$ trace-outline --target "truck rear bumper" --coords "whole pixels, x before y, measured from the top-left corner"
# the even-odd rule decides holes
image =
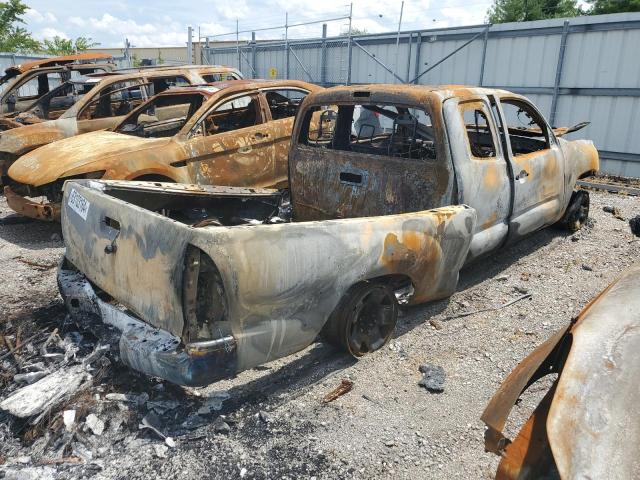
[[[22,196],[13,191],[9,186],[4,186],[4,195],[10,208],[21,215],[39,220],[60,222],[60,204],[48,203],[40,203]]]
[[[73,267],[63,258],[58,271],[58,285],[66,306],[72,318],[79,324],[101,334],[106,328],[112,341],[117,339],[121,361],[130,367],[146,374],[162,378],[176,384],[188,386],[203,386],[222,379],[232,377],[236,372],[236,340],[231,336],[220,339],[183,345],[180,338],[164,330],[155,328],[136,318],[126,311],[100,299],[85,276]]]

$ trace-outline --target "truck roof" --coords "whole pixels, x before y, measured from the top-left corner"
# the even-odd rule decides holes
[[[507,94],[512,94],[505,90],[464,85],[410,85],[388,84],[373,84],[371,85],[356,85],[332,87],[315,93],[311,102],[316,103],[327,103],[339,101],[353,101],[361,98],[366,102],[377,101],[384,102],[384,100],[397,102],[402,99],[408,103],[419,103],[429,96],[436,96],[442,99],[448,98],[492,93]]]

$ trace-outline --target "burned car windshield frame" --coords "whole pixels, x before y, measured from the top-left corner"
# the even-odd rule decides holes
[[[126,117],[114,130],[118,133],[136,136],[147,137],[144,133],[144,129],[170,122],[175,122],[180,119],[176,117],[140,124],[138,118],[151,108],[156,108],[169,107],[190,104],[187,114],[181,122],[180,126],[172,136],[180,132],[207,101],[210,97],[199,91],[189,91],[191,92],[170,93],[156,96],[139,106]],[[163,105],[163,101],[168,103]]]
[[[81,79],[72,79],[64,82],[49,92],[32,103],[25,111],[28,111],[50,100],[58,95],[58,93],[71,85],[86,86],[90,86],[89,90],[80,96],[73,105],[70,106],[69,109],[76,105],[78,101],[90,92],[99,82],[93,82]]]

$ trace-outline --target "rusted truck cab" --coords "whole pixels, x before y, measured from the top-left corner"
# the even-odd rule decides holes
[[[545,226],[553,224],[561,220],[573,195],[577,179],[594,174],[599,164],[597,151],[590,141],[567,142],[557,136],[537,109],[525,97],[501,90],[455,86],[433,87],[373,85],[335,88],[316,94],[305,103],[294,133],[290,155],[291,194],[295,217],[299,220],[313,220],[395,214],[429,209],[450,205],[466,204],[476,209],[477,219],[467,259],[472,259]],[[585,221],[588,205],[587,193],[581,191],[579,201],[583,211],[572,220]],[[323,121],[317,129],[312,127],[311,114],[320,110]]]
[[[525,98],[503,91],[477,88],[377,85],[334,88],[310,93],[301,104],[295,120],[289,154],[289,192],[266,189],[91,180],[67,180],[61,209],[66,251],[58,276],[61,293],[73,318],[90,325],[106,323],[117,331],[121,359],[134,369],[181,384],[202,385],[301,350],[321,335],[356,358],[379,349],[392,337],[400,304],[419,303],[446,297],[455,292],[460,269],[466,263],[532,231],[559,222],[571,229],[579,229],[588,214],[588,194],[574,190],[577,179],[598,170],[598,155],[591,142],[559,139],[538,111]]]

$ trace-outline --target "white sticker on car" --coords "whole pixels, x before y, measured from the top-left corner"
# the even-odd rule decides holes
[[[68,199],[68,203],[69,207],[73,210],[79,215],[86,221],[87,216],[90,205],[90,202],[74,189],[72,189],[69,195]]]

